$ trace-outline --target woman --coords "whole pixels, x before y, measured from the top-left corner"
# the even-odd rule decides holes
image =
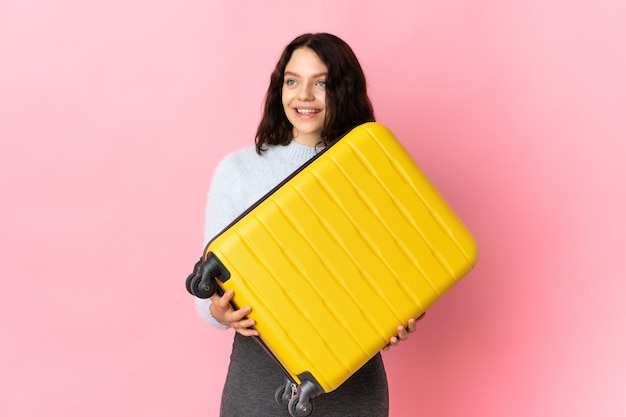
[[[324,147],[357,125],[374,120],[372,105],[367,95],[365,77],[358,61],[350,47],[335,35],[319,33],[301,35],[292,41],[284,50],[272,74],[265,100],[264,113],[256,134],[256,144],[226,156],[216,168],[209,193],[206,216],[205,238],[207,242],[247,208]],[[216,294],[207,299],[197,299],[198,310],[205,320],[217,327],[226,329],[231,327],[236,331],[234,339],[229,369],[222,397],[220,417],[262,416],[289,416],[286,406],[278,404],[274,398],[275,391],[284,382],[284,372],[264,350],[250,336],[257,335],[254,320],[245,318],[252,311],[249,305],[236,310],[229,304],[234,294],[230,290],[220,297]],[[389,403],[387,380],[381,356],[379,353],[335,391],[315,398],[315,417],[338,416],[388,417]],[[400,326],[397,337],[392,337],[387,348],[407,339],[409,333],[415,331],[416,320],[411,320],[407,329]]]

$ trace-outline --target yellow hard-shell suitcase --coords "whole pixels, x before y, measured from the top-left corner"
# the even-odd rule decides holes
[[[400,326],[417,317],[471,270],[477,260],[478,251],[475,239],[396,138],[384,125],[372,122],[357,127],[316,156],[251,207],[207,244],[204,254],[187,280],[187,289],[195,296],[208,297],[215,291],[234,290],[233,304],[253,306],[249,317],[255,319],[260,341],[298,387],[297,393],[289,402],[288,384],[277,392],[277,401],[287,402],[291,415],[309,415],[312,397],[334,390],[385,346]]]

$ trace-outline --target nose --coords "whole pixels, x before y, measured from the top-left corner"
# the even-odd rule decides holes
[[[303,101],[307,101],[315,99],[312,90],[313,86],[312,86],[307,83],[302,83],[298,93],[298,98]]]

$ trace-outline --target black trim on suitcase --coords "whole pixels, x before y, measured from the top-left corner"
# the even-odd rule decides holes
[[[204,254],[203,256],[194,267],[194,271],[187,278],[186,286],[189,293],[199,298],[210,298],[217,290],[217,283],[213,280],[218,277],[223,283],[231,276],[228,271],[212,252],[207,252],[208,248],[215,239],[224,233],[284,185],[313,162],[354,129],[350,129],[337,139],[333,141],[319,152],[298,168],[249,207],[218,233],[205,245]],[[207,267],[203,266],[206,263],[212,263]]]
[[[186,283],[187,289],[191,294],[200,298],[209,298],[219,289],[215,280],[218,277],[222,282],[226,282],[230,277],[230,273],[227,269],[214,253],[209,252],[205,261],[203,257],[195,264],[193,272],[188,277]]]

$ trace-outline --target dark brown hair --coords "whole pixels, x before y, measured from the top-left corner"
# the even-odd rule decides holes
[[[257,153],[261,154],[264,144],[279,145],[288,145],[293,137],[293,127],[285,115],[282,103],[282,92],[285,68],[295,50],[302,48],[309,48],[315,52],[329,70],[326,79],[326,115],[323,129],[321,135],[324,146],[328,145],[358,125],[366,122],[375,121],[372,104],[367,94],[365,77],[360,64],[353,51],[346,42],[334,35],[326,33],[309,33],[298,36],[285,48],[271,75],[270,82],[265,98],[263,115],[257,131],[255,140]]]

